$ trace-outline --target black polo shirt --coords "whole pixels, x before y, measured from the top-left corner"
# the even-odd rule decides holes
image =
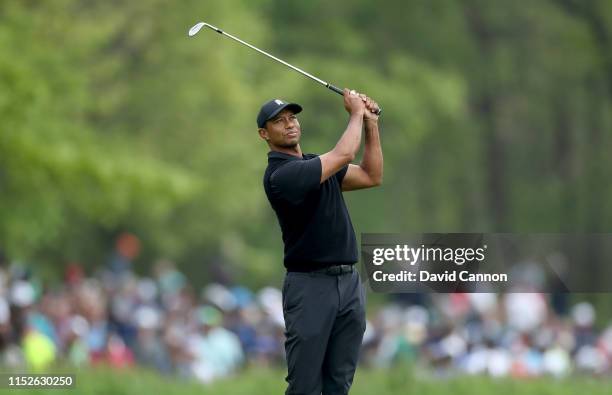
[[[268,166],[265,172],[263,182],[265,191],[272,207],[275,211],[281,228],[284,245],[284,264],[288,271],[308,271],[339,264],[355,264],[358,254],[355,233],[343,197],[341,187],[342,181],[348,169],[348,165],[322,183],[320,181],[322,171],[320,158],[314,154],[306,154],[301,158],[272,150],[268,155]]]

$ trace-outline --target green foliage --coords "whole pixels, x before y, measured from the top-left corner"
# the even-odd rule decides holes
[[[239,279],[261,284],[279,273],[282,250],[278,226],[260,185],[268,147],[257,137],[254,119],[260,104],[275,96],[302,103],[303,151],[321,153],[331,148],[345,128],[346,117],[339,97],[260,55],[208,30],[188,39],[186,30],[200,18],[330,81],[369,93],[385,108],[381,123],[386,178],[381,189],[346,194],[357,231],[603,231],[612,225],[610,148],[612,141],[612,30],[610,1],[547,0],[533,3],[441,0],[424,2],[387,1],[384,6],[368,1],[335,2],[227,1],[208,4],[191,0],[178,5],[162,0],[116,3],[64,0],[49,2],[2,2],[0,8],[0,245],[13,258],[49,264],[77,260],[99,265],[106,258],[114,236],[125,229],[137,233],[144,242],[143,264],[165,255],[205,280],[207,263],[213,260],[229,268]]]

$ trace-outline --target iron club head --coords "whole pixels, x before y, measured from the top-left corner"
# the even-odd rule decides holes
[[[188,36],[191,37],[197,34],[205,24],[204,22],[198,22],[198,23],[189,29]]]

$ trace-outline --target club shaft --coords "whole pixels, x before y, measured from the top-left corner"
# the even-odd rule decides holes
[[[203,27],[206,27],[218,33],[244,45],[276,61],[311,79],[315,81],[336,93],[343,96],[344,94],[343,90],[303,70],[256,47],[214,26],[207,23],[203,23]],[[380,114],[382,110],[380,108],[376,114]]]
[[[214,26],[205,23],[204,26],[210,28],[218,33],[238,42],[288,67],[311,79],[332,90],[342,95],[343,95],[343,91],[329,83],[301,69],[258,48],[228,33]]]

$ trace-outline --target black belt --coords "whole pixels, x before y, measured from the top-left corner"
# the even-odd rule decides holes
[[[354,265],[334,265],[328,267],[311,271],[308,273],[320,273],[330,275],[339,275],[347,273],[352,273],[354,270]]]

